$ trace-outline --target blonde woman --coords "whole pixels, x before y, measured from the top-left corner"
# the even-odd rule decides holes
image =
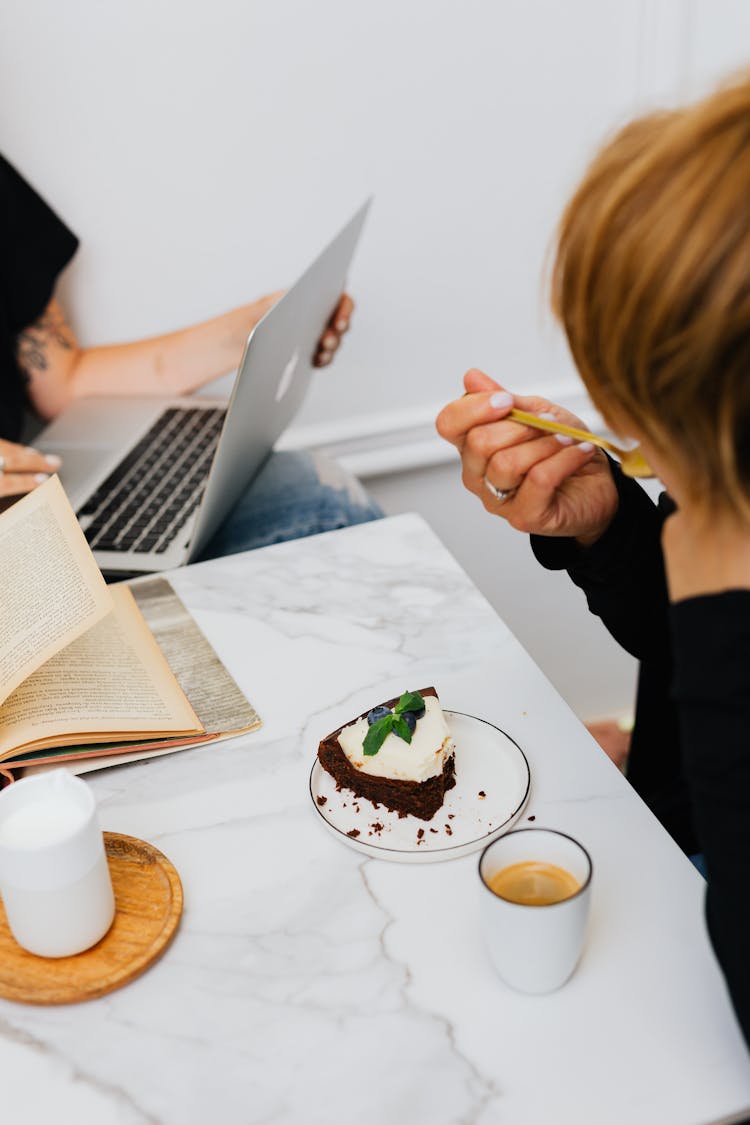
[[[628,772],[631,781],[685,850],[706,866],[708,928],[746,1038],[750,1043],[750,899],[744,891],[750,859],[750,80],[740,80],[695,105],[638,119],[615,136],[596,157],[562,217],[553,272],[553,305],[591,399],[617,434],[636,440],[667,490],[657,505],[596,448],[549,436],[504,419],[513,405],[581,425],[546,399],[514,397],[480,370],[466,373],[466,395],[443,409],[437,430],[461,451],[464,483],[492,513],[532,536],[532,548],[543,566],[566,570],[614,636],[641,661],[636,720]]]

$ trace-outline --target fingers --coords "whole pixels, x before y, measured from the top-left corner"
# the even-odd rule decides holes
[[[340,342],[337,334],[331,330],[326,330],[320,340],[313,361],[314,367],[322,367],[327,366],[331,362]]]
[[[554,502],[556,493],[566,480],[578,472],[597,456],[598,450],[588,442],[561,448],[553,455],[539,461],[530,468],[512,499],[514,511],[505,513],[516,529],[523,530],[540,526],[545,520]]]
[[[3,460],[3,465],[5,472],[27,473],[42,472],[48,474],[57,470],[61,464],[61,459],[55,455],[44,455],[32,447],[23,446],[11,441],[0,440],[0,456]]]
[[[605,457],[589,442],[576,443],[568,435],[551,435],[507,417],[514,407],[582,429],[586,425],[569,412],[539,396],[515,396],[476,367],[464,375],[465,394],[442,409],[435,423],[439,434],[456,446],[461,454],[463,484],[478,497],[487,511],[503,517],[516,530],[546,534],[584,536],[592,542],[606,529],[617,506],[617,494]]]
[[[472,368],[464,376],[463,383],[467,394],[486,392],[504,392],[509,393],[505,387],[498,383],[485,373],[478,369]],[[538,396],[525,396],[513,395],[513,404],[517,407],[531,413],[546,412],[557,409],[549,401]]]
[[[54,455],[45,455],[35,449],[0,439],[0,458],[2,458],[2,472],[0,472],[0,496],[6,496],[29,492],[49,478],[61,466],[61,459]]]
[[[471,368],[464,377],[465,395],[446,406],[435,421],[438,432],[459,449],[462,462],[462,479],[465,487],[479,498],[487,510],[502,515],[514,526],[520,529],[544,526],[558,502],[556,492],[562,484],[596,456],[596,451],[587,443],[573,446],[569,437],[547,434],[507,418],[513,407],[581,427],[582,423],[571,414],[540,396],[514,396],[482,371]],[[486,480],[503,493],[512,493],[508,498],[499,501],[488,489]]]
[[[348,294],[344,293],[341,298],[337,307],[331,319],[331,324],[339,336],[348,330],[351,318],[354,308],[354,301]]]
[[[339,344],[340,338],[338,334],[332,329],[327,329],[320,338],[319,345],[319,349],[322,351],[327,351],[331,352],[335,351]]]
[[[28,493],[49,479],[50,473],[10,473],[4,472],[0,478],[0,497]]]
[[[561,446],[554,436],[547,436],[534,440],[526,441],[494,454],[487,461],[484,475],[496,488],[506,491],[518,489],[533,467],[539,463],[554,457],[560,452]]]
[[[551,419],[581,429],[588,429],[587,423],[557,404],[538,396],[528,396],[514,395],[514,404],[519,409],[542,416],[547,416]]]
[[[319,340],[317,350],[313,359],[313,366],[318,367],[323,367],[329,365],[333,358],[339,344],[339,337],[328,329]]]
[[[466,373],[463,380],[466,391],[462,397],[449,404],[438,416],[436,423],[437,430],[444,438],[462,450],[467,431],[473,426],[484,424],[505,416],[513,407],[581,429],[586,429],[586,423],[570,412],[540,396],[513,395],[498,383],[479,369],[473,368]]]
[[[444,439],[462,449],[467,436],[474,428],[498,421],[506,416],[513,407],[513,397],[507,392],[501,391],[469,393],[449,404],[441,411],[436,420],[437,431]]]
[[[314,366],[319,367],[327,366],[331,361],[341,342],[341,335],[349,329],[351,316],[354,308],[354,302],[348,294],[343,294],[327,325],[318,343],[318,347],[313,362]]]
[[[511,421],[502,420],[498,423],[474,426],[468,433],[461,448],[464,484],[475,492],[489,472],[488,466],[493,462],[498,473],[489,479],[499,488],[515,487],[529,466],[541,457],[548,456],[559,449],[559,444],[547,435],[541,436],[540,432]],[[539,452],[521,451],[523,446],[536,447]]]
[[[586,428],[586,424],[572,413],[540,396],[514,394],[513,399],[513,405],[519,409],[536,414],[550,414],[555,420],[580,428]],[[463,382],[467,395],[475,393],[505,391],[509,393],[506,388],[478,369],[472,367],[464,376]]]
[[[486,391],[489,392],[507,390],[480,369],[472,368],[464,376],[463,383],[467,393],[474,393]]]

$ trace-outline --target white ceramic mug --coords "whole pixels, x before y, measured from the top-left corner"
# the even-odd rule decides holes
[[[63,957],[81,952],[99,941],[111,926],[115,912],[114,896],[93,794],[88,784],[61,768],[22,780],[0,791],[0,888],[9,926],[16,941],[29,952],[46,957]]]
[[[506,983],[524,993],[545,993],[557,989],[570,977],[581,956],[590,901],[592,863],[588,852],[573,838],[555,830],[540,828],[529,828],[510,831],[486,847],[479,860],[482,918],[485,937],[491,959],[498,974]],[[575,893],[561,901],[540,905],[520,904],[500,897],[490,889],[489,883],[498,872],[513,865],[527,862],[551,863],[570,873],[580,886]]]

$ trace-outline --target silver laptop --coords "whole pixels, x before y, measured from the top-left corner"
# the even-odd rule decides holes
[[[229,403],[208,398],[106,397],[79,399],[37,437],[34,444],[42,451],[59,454],[64,461],[59,475],[101,569],[108,575],[146,573],[183,565],[200,553],[271,452],[276,441],[299,410],[309,386],[316,346],[345,286],[347,272],[370,205],[369,199],[286,293],[250,332]]]

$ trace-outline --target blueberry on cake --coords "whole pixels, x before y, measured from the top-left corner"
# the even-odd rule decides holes
[[[318,759],[340,788],[350,789],[355,795],[398,812],[400,816],[410,815],[429,821],[443,804],[445,792],[455,785],[454,746],[435,688],[427,687],[418,692],[407,692],[362,714],[358,719],[337,729],[319,743]]]

